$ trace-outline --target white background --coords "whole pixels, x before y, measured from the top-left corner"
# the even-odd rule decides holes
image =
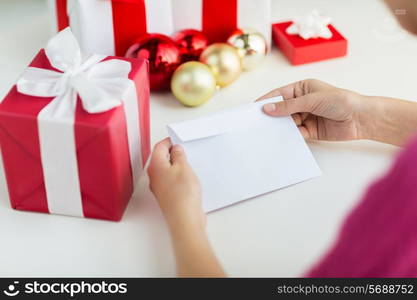
[[[362,141],[341,143],[315,143],[310,146],[323,172],[322,177],[247,201],[210,214],[208,218],[208,232],[214,248],[228,273],[233,276],[300,276],[328,249],[335,237],[339,227],[348,212],[359,200],[366,186],[386,170],[398,148],[372,142]],[[401,31],[382,2],[374,0],[339,0],[295,1],[273,0],[273,21],[285,20],[316,8],[333,17],[334,25],[349,39],[349,55],[345,58],[294,67],[275,48],[258,69],[244,74],[232,85],[222,90],[204,106],[192,109],[183,107],[169,94],[153,95],[151,109],[153,144],[166,136],[165,124],[202,115],[208,112],[252,101],[273,88],[304,78],[316,78],[366,94],[392,96],[411,100],[416,99],[416,68],[417,38]],[[118,223],[17,211],[10,209],[3,177],[1,174],[0,205],[0,276],[175,276],[175,266],[167,228],[153,198],[146,189],[147,181],[142,179],[140,190],[132,200],[122,221]],[[50,33],[45,3],[41,0],[0,0],[0,99],[4,96],[39,49],[45,45]]]

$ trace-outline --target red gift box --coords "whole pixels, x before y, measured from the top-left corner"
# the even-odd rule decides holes
[[[75,141],[76,168],[78,172],[78,180],[82,211],[81,216],[115,221],[120,220],[132,194],[137,176],[134,172],[135,167],[142,169],[150,153],[149,110],[149,88],[147,60],[116,58],[131,65],[128,78],[132,84],[129,93],[135,97],[131,103],[137,107],[137,119],[139,124],[127,124],[131,119],[126,111],[126,102],[109,110],[98,113],[88,113],[81,104],[80,96],[77,97],[72,130]],[[0,105],[0,144],[11,204],[13,208],[20,210],[50,213],[68,214],[64,212],[55,212],[51,211],[48,187],[45,180],[47,171],[42,147],[39,114],[45,107],[53,101],[53,97],[40,97],[20,93],[15,85]],[[58,71],[51,64],[44,50],[41,50],[31,63],[29,67]],[[136,165],[132,163],[133,154],[130,147],[133,142],[140,145]],[[128,126],[136,127],[140,136],[129,136]],[[63,182],[70,181],[67,173],[62,172],[57,179]],[[48,126],[55,130],[61,126],[61,122],[52,122]],[[105,57],[102,62],[114,60],[116,57]],[[77,201],[71,198],[67,201]],[[50,144],[54,145],[53,139]]]
[[[332,25],[328,25],[329,30],[333,33],[331,39],[319,38],[304,39],[298,35],[291,35],[286,33],[286,29],[293,23],[290,20],[289,22],[285,22],[273,24],[272,29],[274,42],[281,50],[293,65],[297,65],[345,56],[347,53],[347,41]]]
[[[147,33],[159,33],[167,35],[171,35],[173,32],[171,0],[66,0],[49,0],[52,10],[56,30],[61,31],[69,25],[77,37],[84,52],[108,55],[124,56],[128,48],[141,36]]]
[[[210,43],[221,42],[226,42],[229,37],[236,29],[247,28],[255,30],[263,35],[267,42],[269,48],[271,39],[271,24],[270,20],[271,8],[271,0],[172,0],[173,22],[175,31],[187,29],[196,29],[204,32],[208,38]]]

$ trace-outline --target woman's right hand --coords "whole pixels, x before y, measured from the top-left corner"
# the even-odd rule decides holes
[[[284,101],[264,105],[264,113],[273,116],[284,116],[291,115],[303,136],[307,139],[334,141],[340,141],[370,138],[369,130],[371,129],[371,117],[369,101],[366,97],[351,91],[338,88],[321,81],[313,79],[299,81],[274,90],[263,96],[257,101],[276,96],[282,96]]]

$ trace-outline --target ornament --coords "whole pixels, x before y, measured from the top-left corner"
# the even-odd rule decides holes
[[[228,39],[228,43],[235,47],[237,49],[242,61],[242,68],[245,70],[249,70],[253,69],[258,66],[265,56],[267,52],[267,46],[265,38],[260,33],[250,29],[243,30],[236,30]]]
[[[214,43],[205,49],[202,53],[200,57],[200,61],[208,65],[212,70],[216,79],[217,84],[221,87],[223,87],[231,83],[238,78],[241,72],[241,61],[238,53],[236,49],[232,46],[226,43]]]
[[[328,26],[331,20],[329,17],[318,14],[320,13],[316,10],[314,10],[306,16],[294,19],[292,24],[286,29],[286,34],[294,35],[298,34],[302,38],[306,40],[312,38],[319,38],[330,39],[333,35]]]
[[[165,35],[159,34],[146,34],[138,39],[128,50],[125,56],[129,58],[143,58],[149,60],[150,82],[150,86],[151,90],[160,90],[168,88],[172,74],[179,65],[180,63],[180,52],[175,42]]]
[[[191,29],[187,29],[178,32],[173,39],[177,44],[180,50],[181,60],[183,62],[194,60],[198,60],[202,52],[208,45],[208,40],[204,33],[200,31]]]
[[[174,73],[171,82],[171,89],[174,95],[183,105],[190,106],[198,106],[210,99],[216,90],[216,80],[210,68],[206,65],[199,62],[192,61],[182,64]]]

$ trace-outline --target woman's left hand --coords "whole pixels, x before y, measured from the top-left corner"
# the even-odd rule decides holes
[[[158,143],[155,147],[152,156],[148,172],[150,180],[150,187],[157,200],[171,230],[178,228],[193,228],[199,230],[205,230],[206,217],[202,210],[201,195],[201,188],[199,180],[189,164],[185,153],[181,146],[177,145],[172,146],[168,138]]]

